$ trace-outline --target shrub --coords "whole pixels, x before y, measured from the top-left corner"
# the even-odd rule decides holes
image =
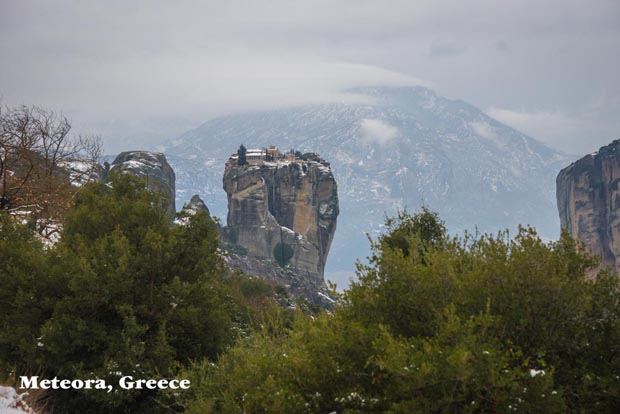
[[[196,379],[197,384],[182,402],[189,413],[286,412],[393,413],[427,412],[442,413],[526,412],[531,413],[614,413],[620,402],[620,353],[617,346],[620,335],[620,284],[617,276],[603,272],[595,281],[587,281],[584,273],[596,263],[577,243],[565,234],[556,242],[544,243],[531,228],[522,228],[513,240],[503,234],[449,239],[437,215],[427,210],[412,216],[404,212],[387,223],[389,231],[373,243],[373,254],[368,265],[358,264],[358,281],[341,295],[340,303],[331,313],[310,317],[299,315],[293,325],[260,330],[225,353],[216,364],[198,363],[183,374]]]
[[[294,252],[291,246],[285,243],[279,242],[274,246],[273,255],[276,261],[281,267],[285,267],[290,261],[293,256]]]

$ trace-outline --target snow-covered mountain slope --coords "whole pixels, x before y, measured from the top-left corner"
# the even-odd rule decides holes
[[[354,260],[368,255],[368,243],[365,233],[378,234],[385,216],[405,207],[411,211],[425,205],[438,212],[452,232],[467,230],[495,231],[527,224],[535,226],[544,237],[554,238],[560,233],[555,200],[555,175],[569,160],[566,156],[495,120],[470,104],[444,98],[423,87],[385,88],[357,88],[351,92],[364,98],[358,103],[334,103],[228,116],[214,119],[168,143],[165,152],[177,175],[177,205],[181,205],[196,193],[202,196],[214,215],[226,218],[226,197],[222,187],[223,164],[242,142],[249,148],[274,144],[285,150],[292,148],[303,151],[315,151],[330,162],[337,182],[341,209],[338,226],[327,266],[326,277],[344,284],[343,275],[352,274]]]

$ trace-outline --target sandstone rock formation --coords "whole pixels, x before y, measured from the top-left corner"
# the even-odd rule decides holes
[[[249,263],[270,262],[285,269],[315,288],[322,287],[325,264],[336,227],[336,220],[339,213],[337,187],[328,162],[316,157],[295,158],[291,156],[286,160],[253,162],[242,166],[232,159],[227,162],[223,179],[223,185],[228,197],[228,210],[226,234],[227,240],[246,249]],[[251,266],[246,266],[245,271],[253,272]]]
[[[188,203],[183,206],[183,211],[190,213],[188,214],[194,214],[203,211],[210,215],[210,211],[204,202],[199,195],[193,195]]]
[[[172,217],[176,212],[175,203],[175,174],[172,168],[168,163],[163,153],[146,151],[127,151],[119,154],[112,163],[110,167],[110,172],[118,170],[127,171],[137,175],[146,177],[146,184],[149,189],[162,192],[165,197],[164,203],[166,209]]]
[[[601,149],[596,153],[585,156],[562,170],[557,177],[557,200],[562,229],[566,230],[574,237],[580,240],[595,254],[601,256],[601,266],[618,269],[620,265],[620,140],[616,140]]]

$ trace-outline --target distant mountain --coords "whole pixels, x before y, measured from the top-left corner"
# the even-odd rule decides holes
[[[404,208],[412,211],[424,205],[436,210],[452,232],[466,230],[495,231],[527,224],[535,226],[544,237],[555,238],[560,233],[555,204],[555,175],[569,161],[566,156],[497,121],[466,102],[444,98],[424,87],[368,87],[350,91],[361,98],[354,103],[335,103],[310,105],[286,109],[241,114],[216,118],[166,144],[165,151],[177,174],[177,199],[180,206],[194,194],[201,194],[214,215],[224,218],[226,214],[226,197],[221,185],[225,161],[242,143],[249,148],[274,144],[285,150],[291,148],[303,151],[315,151],[330,162],[337,182],[341,209],[336,234],[327,264],[326,277],[343,285],[352,274],[354,260],[368,255],[369,245],[365,233],[375,235],[380,232],[384,217]]]

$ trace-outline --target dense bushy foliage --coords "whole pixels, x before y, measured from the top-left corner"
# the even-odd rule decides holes
[[[6,214],[0,215],[0,262],[2,266],[0,277],[0,365],[5,374],[22,375],[35,372],[49,378],[105,379],[108,384],[117,384],[120,375],[130,375],[136,378],[169,378],[192,359],[214,358],[248,326],[248,316],[258,306],[267,306],[270,289],[259,281],[242,280],[238,277],[226,275],[217,251],[218,239],[214,223],[205,212],[184,218],[184,225],[173,225],[159,204],[160,195],[147,191],[141,179],[122,173],[112,179],[112,184],[90,183],[80,192],[74,206],[67,214],[60,241],[47,250],[30,231]],[[54,413],[168,412],[175,407],[173,401],[154,391],[121,390],[117,387],[111,394],[101,391],[62,391],[50,393]]]
[[[585,271],[596,263],[566,234],[557,242],[544,243],[531,228],[522,228],[513,240],[507,234],[449,239],[435,213],[425,210],[414,216],[403,213],[387,223],[389,231],[373,244],[374,252],[367,265],[358,265],[358,280],[342,295],[339,306],[331,313],[312,317],[299,316],[290,328],[274,319],[256,334],[242,340],[215,363],[200,361],[180,375],[192,378],[194,387],[184,395],[188,413],[483,413],[506,412],[545,413],[615,413],[620,404],[620,286],[617,276],[602,271],[594,281],[585,280]]]
[[[366,264],[358,264],[358,281],[342,294],[334,310],[316,315],[295,315],[276,307],[270,287],[259,280],[226,271],[217,252],[217,233],[211,217],[202,213],[182,218],[183,225],[173,225],[159,204],[160,197],[145,190],[143,182],[126,174],[114,177],[111,186],[94,182],[84,186],[63,224],[61,241],[47,248],[32,231],[7,214],[0,212],[0,367],[3,376],[37,374],[50,378],[103,378],[114,384],[120,375],[148,378],[190,378],[193,387],[185,392],[125,391],[62,391],[49,393],[53,413],[149,413],[183,411],[190,413],[515,413],[615,413],[620,403],[620,283],[616,275],[604,270],[592,281],[584,276],[597,263],[573,240],[565,234],[557,242],[543,242],[530,227],[521,229],[514,239],[505,234],[450,238],[436,214],[426,209],[413,215],[404,212],[386,222],[386,233],[373,242],[373,253]]]

